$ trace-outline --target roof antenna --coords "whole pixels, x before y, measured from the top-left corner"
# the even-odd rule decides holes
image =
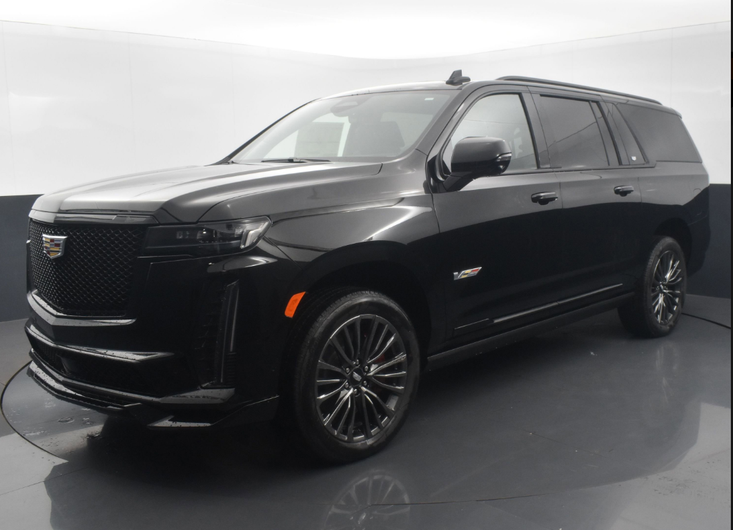
[[[462,70],[454,70],[450,77],[445,83],[452,86],[459,86],[472,80],[468,77],[462,75]]]

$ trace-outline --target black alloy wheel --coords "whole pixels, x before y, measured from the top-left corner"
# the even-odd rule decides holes
[[[394,301],[380,293],[365,291],[338,291],[318,296],[303,314],[301,339],[297,343],[296,366],[294,376],[293,411],[305,444],[316,456],[325,461],[341,463],[362,459],[380,451],[393,438],[404,423],[409,406],[417,390],[420,363],[417,337],[408,316]]]
[[[639,336],[649,338],[667,336],[676,326],[683,311],[687,286],[687,272],[685,255],[677,241],[669,237],[660,237],[656,241],[647,263],[644,278],[633,300],[619,308],[619,314],[624,325],[629,331]]]

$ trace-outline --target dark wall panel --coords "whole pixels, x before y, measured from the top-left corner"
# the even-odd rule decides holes
[[[713,184],[710,188],[710,208],[711,242],[707,255],[706,261],[701,271],[691,278],[689,284],[689,291],[693,294],[725,298],[731,298],[731,184]]]
[[[0,321],[14,320],[24,318],[27,313],[25,298],[25,243],[27,235],[27,215],[37,196],[0,196]],[[731,298],[731,185],[711,185],[710,196],[712,239],[706,262],[702,270],[690,279],[689,289],[692,294],[727,298]]]
[[[0,196],[0,321],[6,321],[24,318],[27,314],[25,295],[25,266],[26,256],[25,243],[27,239],[28,213],[38,195],[30,196]]]

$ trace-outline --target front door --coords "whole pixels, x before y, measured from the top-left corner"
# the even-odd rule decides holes
[[[507,171],[500,176],[477,178],[458,190],[434,193],[434,203],[441,231],[438,247],[448,306],[448,335],[462,342],[469,339],[471,335],[484,336],[539,318],[552,309],[545,306],[555,301],[562,281],[560,268],[562,259],[562,205],[560,185],[554,172],[540,163],[537,135],[533,134],[528,116],[536,117],[535,105],[528,93],[519,89],[514,93],[494,90],[476,96],[445,136],[436,160],[443,175],[449,175],[451,149],[460,139],[471,136],[502,138],[512,147],[512,160]]]

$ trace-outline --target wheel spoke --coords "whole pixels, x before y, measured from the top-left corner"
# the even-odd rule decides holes
[[[396,378],[405,377],[408,373],[404,371],[399,371],[401,372],[392,372],[385,374],[379,373],[375,374],[371,374],[372,377],[387,378]]]
[[[404,387],[400,386],[395,386],[389,385],[376,379],[372,377],[367,378],[374,384],[380,387],[396,394],[400,395],[404,394]]]
[[[353,340],[349,331],[349,326],[344,326],[343,330],[343,334],[345,335],[346,340],[346,344],[350,352],[349,361],[352,365],[355,358],[355,349],[354,345]]]
[[[394,411],[387,406],[378,395],[369,389],[365,389],[365,392],[370,396],[376,400],[378,404],[382,407],[389,418],[392,418],[394,415]]]
[[[318,403],[322,403],[325,401],[345,390],[346,385],[346,381],[344,381],[338,388],[332,391],[317,397]]]
[[[374,357],[373,352],[378,350],[384,338],[389,330],[387,326],[384,326],[384,328],[375,346],[374,345],[374,350],[368,352],[368,354],[367,359],[368,359],[366,364],[369,364],[369,359],[376,358],[380,357],[379,356],[375,356]]]
[[[347,440],[350,442],[354,442],[354,431],[356,419],[357,412],[357,408],[356,397],[352,395],[349,399],[349,405],[351,412],[351,418],[348,430]]]
[[[682,270],[679,266],[680,266],[680,262],[679,261],[675,263],[674,269],[669,275],[665,283],[668,285],[679,280],[681,280],[681,276]]]
[[[365,392],[365,396],[368,403],[369,403],[379,427],[384,428],[385,427],[385,423],[383,423],[378,412],[374,403],[370,397]]]
[[[361,332],[361,323],[362,319],[358,318],[355,323],[356,331],[356,352],[353,359],[359,359],[362,353],[361,347],[362,349],[361,339],[362,341]]]
[[[343,375],[344,377],[348,377],[348,374],[341,368],[332,365],[320,359],[318,365],[320,369],[327,370],[339,373]]]
[[[349,390],[348,392],[341,397],[334,411],[324,419],[324,425],[328,426],[338,414],[346,403],[353,392],[353,390]]]
[[[661,268],[662,262],[660,257],[660,259],[655,266],[655,270],[653,276],[655,281],[654,282],[655,285],[658,285],[662,283],[664,277],[662,271],[662,266]]]
[[[373,376],[390,367],[401,363],[406,361],[407,357],[404,352],[393,359],[384,363],[378,365],[375,369],[371,370],[369,375]]]
[[[362,359],[365,363],[370,355],[373,342],[378,326],[378,321],[374,320],[371,327],[368,340],[364,349]]]
[[[662,321],[663,298],[661,294],[659,294],[654,304],[653,310],[659,323],[663,322]]]
[[[396,339],[396,335],[392,335],[389,339],[385,345],[380,351],[380,352],[367,361],[367,365],[372,363],[376,360],[382,357],[392,345],[395,341]]]
[[[326,379],[322,380],[317,380],[316,385],[321,386],[340,383],[344,381],[343,379]]]
[[[349,366],[353,366],[353,362],[348,356],[341,345],[338,341],[338,337],[334,336],[329,342],[331,343],[344,360]]]
[[[336,430],[336,434],[339,435],[341,432],[348,416],[350,415],[352,404],[352,396],[350,391],[347,396],[346,403],[346,410],[343,415]]]
[[[363,417],[363,422],[364,434],[366,439],[370,439],[372,437],[371,426],[368,415],[369,416],[367,408],[367,400],[366,395],[363,391],[361,394],[361,401]]]

